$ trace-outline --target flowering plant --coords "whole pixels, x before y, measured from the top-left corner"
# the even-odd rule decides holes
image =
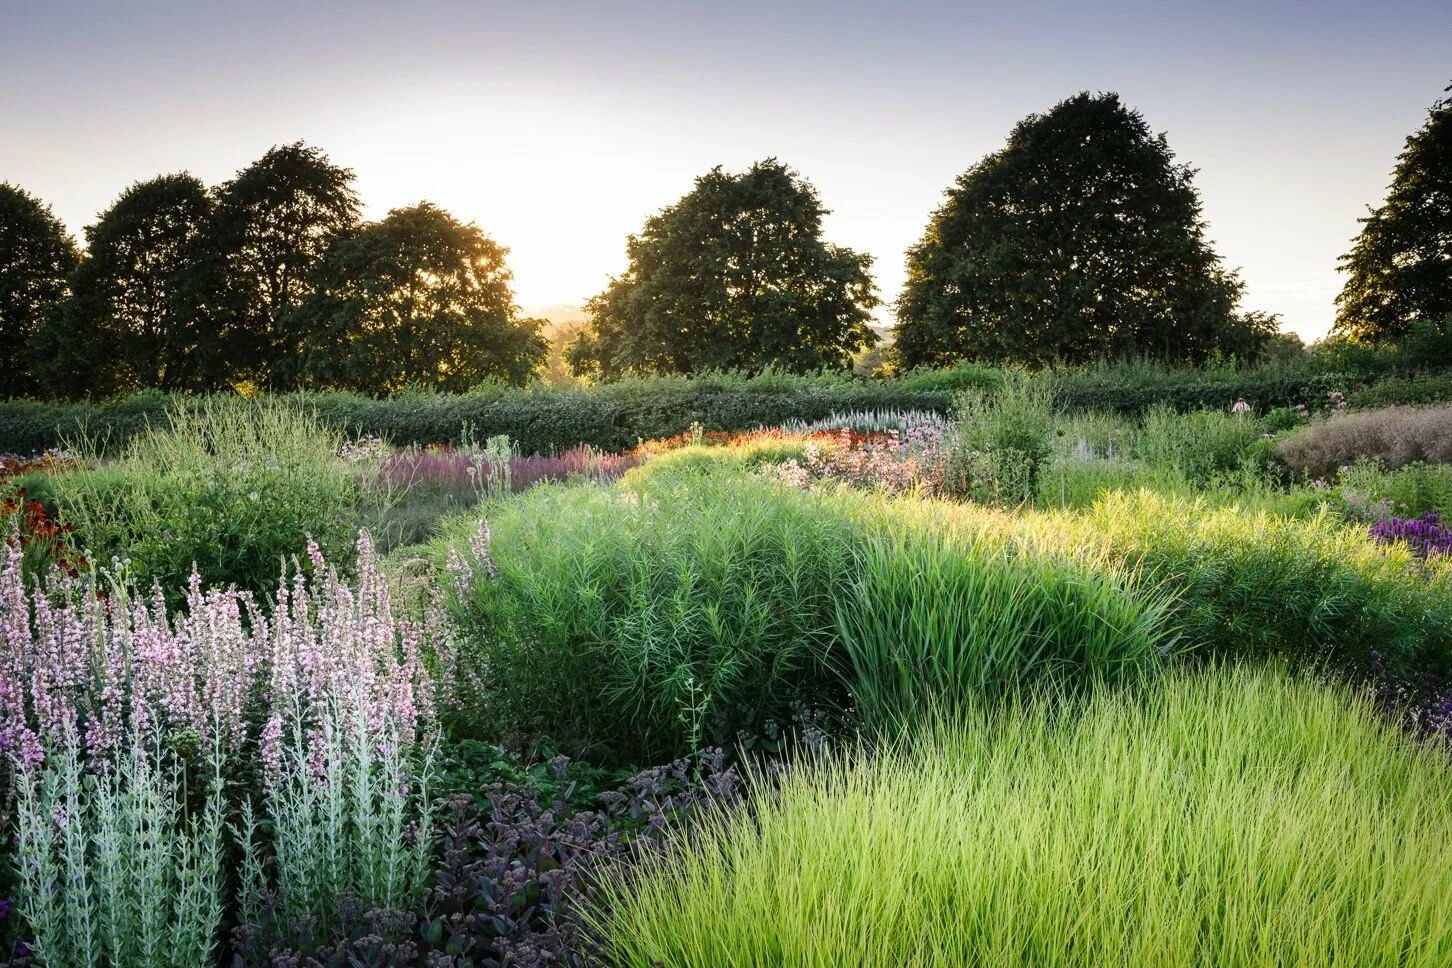
[[[1407,545],[1422,557],[1452,554],[1452,529],[1442,522],[1437,513],[1427,513],[1418,518],[1385,517],[1371,526],[1370,533],[1373,538],[1384,543],[1399,542]]]

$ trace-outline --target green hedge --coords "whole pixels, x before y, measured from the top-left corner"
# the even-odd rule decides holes
[[[1394,405],[1414,405],[1440,403],[1452,401],[1452,374],[1428,374],[1410,377],[1388,379],[1358,390],[1350,395],[1348,403],[1356,409],[1368,409]]]
[[[527,451],[552,452],[583,443],[615,452],[633,446],[638,440],[682,434],[696,421],[708,429],[737,430],[776,425],[789,419],[816,420],[836,412],[894,408],[947,412],[957,391],[971,386],[992,390],[1004,380],[1003,370],[968,364],[948,370],[914,372],[897,379],[875,381],[834,374],[803,376],[773,374],[745,377],[729,374],[628,380],[587,389],[488,386],[466,394],[408,393],[385,400],[344,393],[291,394],[282,399],[315,411],[321,421],[351,434],[376,434],[398,444],[456,443],[468,427],[477,439],[506,433]],[[1307,364],[1236,371],[1176,369],[1130,363],[1049,374],[1059,408],[1138,413],[1159,402],[1181,409],[1226,408],[1243,397],[1262,410],[1324,400],[1327,390],[1353,391],[1360,382],[1350,373],[1324,371]],[[0,452],[38,453],[84,431],[114,449],[149,423],[162,422],[173,400],[160,392],[148,391],[109,403],[0,402]],[[1442,386],[1452,391],[1452,378],[1442,378]]]

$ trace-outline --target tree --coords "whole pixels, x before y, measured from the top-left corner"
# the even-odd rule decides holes
[[[282,323],[284,316],[298,306],[307,292],[311,269],[323,258],[334,238],[353,227],[358,221],[359,201],[352,187],[353,170],[334,165],[322,151],[300,142],[274,147],[218,191],[217,246],[225,253],[231,289],[235,299],[236,326],[229,340],[229,355],[239,374],[276,388],[276,363],[295,358],[301,348],[284,337]]]
[[[1423,127],[1407,138],[1398,160],[1385,203],[1360,220],[1363,226],[1351,249],[1339,262],[1348,279],[1337,299],[1338,312],[1333,330],[1340,335],[1362,343],[1395,342],[1408,336],[1415,322],[1452,316],[1452,97],[1435,102]]]
[[[490,379],[522,384],[537,370],[547,351],[540,320],[521,318],[511,288],[511,275],[504,260],[508,250],[489,239],[475,224],[459,222],[445,211],[427,202],[391,211],[383,221],[367,224],[339,238],[309,277],[310,292],[284,320],[284,333],[302,349],[294,367],[283,372],[302,386],[347,388],[365,392],[392,392],[417,384],[441,390],[460,391]]]
[[[0,398],[32,393],[37,389],[30,345],[49,314],[66,293],[66,279],[79,261],[75,244],[48,206],[19,187],[0,181]]]
[[[40,367],[51,391],[64,395],[153,387],[169,390],[207,390],[219,385],[218,302],[222,288],[220,268],[210,243],[213,203],[202,183],[189,173],[165,175],[130,186],[86,233],[88,252],[70,279],[71,295],[36,336]]]
[[[1236,312],[1243,285],[1235,273],[1225,270],[1208,243],[1190,167],[1175,164],[1164,135],[1154,136],[1140,114],[1123,106],[1116,94],[1085,93],[1066,99],[1044,115],[1031,115],[1015,126],[1006,145],[960,176],[907,258],[908,279],[897,304],[896,346],[905,366],[942,365],[963,359],[1036,364],[1144,356],[1191,361],[1205,358],[1216,350],[1250,356],[1275,327],[1274,316]]]
[[[709,369],[759,370],[770,366],[792,371],[849,366],[854,354],[877,340],[867,323],[878,302],[869,272],[871,257],[823,242],[821,221],[826,213],[813,186],[775,159],[768,159],[735,176],[717,167],[696,180],[694,189],[675,204],[648,219],[641,232],[628,238],[629,269],[586,305],[591,324],[566,353],[575,371],[609,379],[630,371],[689,373]]]

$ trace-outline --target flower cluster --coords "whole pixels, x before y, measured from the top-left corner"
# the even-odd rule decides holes
[[[346,722],[358,717],[372,730],[394,732],[412,740],[433,716],[433,685],[421,655],[421,628],[395,616],[386,579],[380,569],[370,536],[364,531],[358,540],[357,577],[352,583],[342,580],[311,540],[307,546],[311,577],[298,570],[290,583],[282,582],[266,621],[254,621],[250,655],[266,656],[268,673],[266,697],[269,710],[261,744],[265,775],[274,780],[281,772],[282,746],[292,729],[302,730],[312,748],[322,750],[322,724],[334,718]]]
[[[350,463],[364,463],[382,460],[388,452],[387,444],[380,436],[372,435],[344,441],[339,450],[339,456],[344,460]]]
[[[694,445],[748,448],[757,445],[793,445],[805,442],[835,447],[845,440],[855,447],[885,440],[887,435],[882,431],[856,429],[844,426],[826,429],[761,428],[745,431],[700,430],[699,425],[691,430],[674,436],[642,441],[632,453],[639,459]]]
[[[380,467],[380,482],[392,487],[413,488],[463,497],[490,490],[495,466],[470,449],[434,448],[405,451],[383,457]],[[541,482],[579,479],[602,482],[614,481],[639,462],[642,457],[634,454],[617,455],[604,453],[588,446],[580,446],[556,455],[512,456],[508,461],[507,478],[510,490],[517,492]]]
[[[949,455],[949,436],[943,424],[926,422],[908,427],[903,433],[893,430],[881,434],[857,435],[845,428],[837,432],[834,446],[822,447],[813,442],[806,445],[802,461],[788,460],[773,470],[777,479],[791,486],[809,489],[817,482],[834,481],[896,493],[915,491],[931,494],[940,487]]]
[[[47,571],[53,565],[74,578],[87,566],[87,559],[75,547],[75,525],[54,520],[41,502],[32,500],[26,488],[15,487],[9,479],[0,476],[0,527],[7,519],[12,523],[4,542],[20,547],[31,574]]]
[[[232,749],[243,745],[251,710],[262,707],[267,724],[262,749],[274,752],[286,717],[306,725],[324,703],[363,704],[371,721],[390,718],[412,731],[432,714],[432,686],[418,654],[419,632],[392,614],[387,589],[366,532],[358,542],[358,580],[350,585],[328,567],[315,546],[310,547],[311,580],[300,570],[282,584],[273,610],[264,609],[243,591],[204,589],[194,572],[182,608],[170,617],[159,586],[147,597],[122,581],[102,575],[76,578],[55,570],[44,584],[29,585],[22,571],[19,543],[7,543],[0,569],[0,747],[31,767],[76,734],[90,756],[117,749],[130,729],[196,734]]]
[[[1427,513],[1418,518],[1408,518],[1386,517],[1371,526],[1370,533],[1373,538],[1384,543],[1399,542],[1408,545],[1418,554],[1424,557],[1452,554],[1452,529],[1442,522],[1437,513]]]

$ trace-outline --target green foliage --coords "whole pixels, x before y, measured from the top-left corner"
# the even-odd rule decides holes
[[[1174,468],[1192,483],[1204,485],[1215,479],[1236,473],[1249,462],[1254,465],[1253,446],[1264,436],[1260,423],[1249,414],[1236,414],[1215,410],[1200,410],[1182,415],[1164,406],[1153,408],[1145,414],[1137,450],[1146,460]]]
[[[329,561],[348,562],[360,500],[358,479],[336,455],[343,438],[300,411],[274,405],[250,408],[209,400],[198,407],[171,412],[166,425],[152,428],[133,438],[117,461],[96,469],[66,473],[55,478],[55,499],[64,519],[77,526],[76,537],[94,560],[129,559],[132,572],[144,587],[156,578],[173,601],[184,592],[194,564],[204,587],[234,585],[262,593],[276,587],[283,560],[301,552],[311,535]]]
[[[1396,517],[1418,517],[1431,511],[1444,516],[1452,516],[1452,466],[1412,463],[1390,471],[1384,469],[1374,461],[1364,460],[1355,463],[1339,475],[1339,485],[1343,494],[1355,497],[1370,507],[1383,506]]]
[[[264,802],[272,864],[265,864],[260,834],[264,825],[244,800],[238,832],[241,846],[239,921],[248,926],[264,926],[276,935],[268,940],[279,947],[338,936],[343,898],[360,902],[368,909],[410,911],[421,901],[427,885],[433,834],[430,801],[431,762],[425,752],[420,763],[392,726],[369,723],[370,714],[361,704],[352,710],[329,709],[311,741],[300,733],[282,747],[281,776],[266,788]]]
[[[1365,218],[1351,251],[1339,260],[1348,280],[1337,299],[1336,333],[1362,343],[1397,342],[1409,334],[1415,322],[1452,316],[1452,274],[1448,273],[1447,252],[1452,233],[1452,97],[1434,102],[1424,126],[1408,138],[1398,159],[1386,200]]]
[[[465,395],[407,391],[387,400],[340,392],[291,394],[268,398],[266,404],[288,406],[316,415],[319,422],[353,436],[378,435],[396,444],[462,443],[466,425],[478,439],[507,434],[524,452],[559,453],[583,443],[612,453],[627,450],[645,440],[679,435],[699,421],[708,430],[742,430],[779,425],[791,419],[813,420],[852,410],[931,410],[945,413],[952,403],[952,393],[903,389],[892,383],[869,382],[842,375],[794,376],[769,372],[751,377],[734,374],[712,374],[691,378],[675,376],[625,380],[591,388],[479,386]],[[116,452],[131,437],[175,407],[192,408],[201,405],[196,399],[134,396],[106,404],[44,404],[26,401],[0,402],[0,451],[40,452],[84,431],[110,452]]]
[[[750,474],[694,472],[673,466],[633,480],[630,491],[540,486],[491,510],[492,554],[498,576],[476,580],[454,608],[473,651],[460,660],[481,671],[480,708],[469,715],[496,735],[557,739],[568,749],[608,762],[653,761],[706,744],[730,744],[739,730],[760,734],[770,722],[788,722],[800,700],[829,701],[836,693],[825,660],[836,601],[849,577],[855,528],[803,493],[788,491]]]
[[[1420,681],[1424,675],[1442,676],[1452,670],[1452,575],[1447,565],[1426,565],[1401,550],[1380,547],[1359,529],[1347,529],[1336,515],[1299,519],[1229,507],[1213,508],[1199,499],[1143,493],[1106,493],[1087,514],[1070,516],[1058,513],[1031,516],[1021,523],[1026,538],[1047,551],[1084,554],[1094,548],[1108,562],[1140,574],[1143,581],[1173,593],[1172,622],[1190,646],[1220,656],[1251,659],[1275,654],[1309,667],[1329,667],[1352,676],[1366,676],[1372,652],[1379,652],[1400,681]]]
[[[41,329],[46,318],[67,292],[66,280],[80,259],[75,244],[49,207],[19,187],[0,180],[0,399],[34,392],[40,386],[35,378],[33,353],[29,343]]]
[[[510,284],[511,275],[505,263],[506,249],[491,240],[476,225],[460,223],[439,207],[426,203],[391,211],[382,221],[358,227],[339,238],[309,276],[310,293],[283,320],[297,355],[278,360],[274,369],[287,384],[348,389],[373,393],[396,392],[410,385],[461,392],[487,379],[522,384],[542,364],[548,347],[540,332],[542,321],[521,318]]]
[[[1112,570],[1099,570],[1024,554],[1020,550],[915,529],[877,538],[861,553],[856,580],[837,605],[837,631],[846,662],[854,708],[864,726],[892,733],[931,710],[942,712],[1007,695],[1045,676],[1072,684],[1133,679],[1152,671],[1170,648],[1161,600],[1137,591]]]
[[[234,379],[249,379],[267,387],[280,385],[272,367],[293,360],[302,348],[298,334],[285,332],[284,319],[311,289],[310,270],[321,260],[334,239],[357,223],[360,202],[352,187],[353,170],[334,165],[323,151],[298,142],[274,147],[218,189],[215,247],[225,262],[236,326],[228,345],[229,362]]]
[[[269,399],[315,413],[321,422],[352,435],[378,435],[398,445],[461,442],[466,423],[478,437],[506,434],[525,452],[559,452],[583,443],[613,453],[632,448],[638,441],[679,435],[698,422],[707,430],[741,430],[823,420],[844,412],[917,410],[949,414],[959,390],[977,388],[992,395],[1010,378],[1005,370],[971,365],[936,371],[917,370],[895,380],[870,381],[830,372],[801,375],[767,372],[751,376],[729,373],[630,379],[589,387],[481,385],[462,395],[407,390],[385,400],[346,392],[287,394]],[[1055,371],[1040,375],[1060,412],[1099,411],[1136,415],[1159,403],[1184,411],[1208,407],[1228,410],[1237,399],[1246,399],[1259,410],[1323,402],[1329,390],[1347,391],[1364,383],[1368,377],[1349,371],[1322,369],[1315,359],[1293,365],[1203,369],[1169,367],[1144,363],[1106,365]],[[113,452],[173,407],[197,407],[197,400],[147,391],[103,403],[0,402],[0,451],[38,453],[84,431]],[[1420,395],[1452,397],[1446,377],[1399,383],[1396,393],[1414,385]],[[1359,391],[1351,398],[1358,403],[1373,392]]]
[[[224,282],[211,239],[215,205],[202,183],[191,174],[165,175],[130,186],[87,232],[87,255],[70,279],[71,296],[35,337],[37,367],[43,382],[53,394],[67,396],[154,387],[166,390],[205,390],[219,387],[226,357],[223,341],[225,318],[217,306]]]
[[[1372,409],[1400,404],[1409,405],[1439,403],[1452,403],[1452,375],[1427,375],[1400,378],[1390,378],[1354,392],[1348,396],[1348,404],[1355,409]]]
[[[930,221],[923,239],[908,252],[908,279],[897,304],[896,350],[905,366],[942,365],[965,359],[1036,364],[1151,357],[1200,361],[1217,351],[1252,358],[1275,328],[1273,317],[1236,311],[1244,286],[1210,248],[1190,167],[1176,164],[1163,135],[1154,136],[1140,114],[1125,107],[1116,95],[1081,93],[1017,124],[1003,150],[990,155],[960,177]]]
[[[689,373],[732,368],[754,371],[769,367],[795,372],[850,367],[854,354],[877,341],[867,322],[878,301],[869,272],[871,257],[822,241],[822,220],[827,213],[813,187],[786,166],[770,158],[735,176],[718,167],[699,177],[691,193],[647,220],[641,232],[627,239],[628,269],[586,305],[592,321],[566,354],[575,371],[613,378],[625,373]]]
[[[956,400],[956,436],[953,441],[954,455],[947,485],[950,491],[986,504],[1015,504],[1031,498],[1036,491],[1042,466],[1052,454],[1050,434],[1053,420],[1051,392],[1044,382],[1012,374],[994,395],[975,389],[963,391]]]
[[[1274,964],[1435,968],[1452,960],[1452,875],[1444,860],[1452,844],[1452,777],[1443,750],[1421,748],[1383,724],[1369,702],[1348,692],[1265,670],[1225,671],[1175,678],[1152,691],[1102,691],[1084,704],[1050,695],[997,712],[982,711],[945,723],[877,756],[850,750],[757,786],[749,808],[704,820],[658,862],[607,883],[598,919],[610,963],[627,966],[792,965],[1140,965],[1245,968]]]
[[[16,865],[22,906],[37,964],[87,968],[188,968],[213,962],[222,920],[225,885],[226,816],[221,753],[213,753],[200,809],[188,815],[186,785],[181,765],[155,739],[136,739],[103,770],[90,770],[79,739],[73,736],[63,749],[51,751],[44,765],[18,778]]]

